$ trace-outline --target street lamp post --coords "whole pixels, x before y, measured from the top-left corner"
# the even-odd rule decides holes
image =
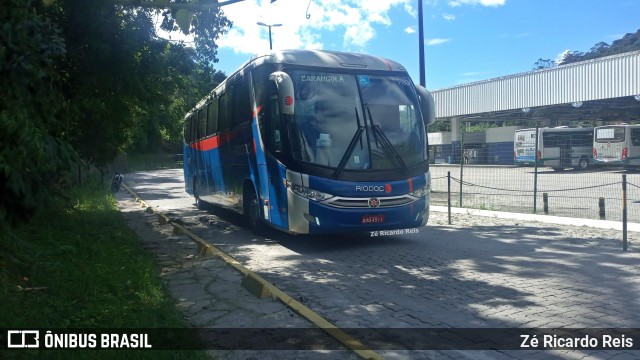
[[[420,80],[420,84],[424,87],[426,86],[425,73],[425,65],[424,42],[423,18],[423,0],[418,0],[419,16],[418,15],[419,27],[419,60]]]
[[[279,27],[283,25],[281,24],[266,24],[261,22],[257,22],[257,25],[268,27],[269,31],[269,36],[270,50],[272,50],[272,35],[271,28],[274,27]]]

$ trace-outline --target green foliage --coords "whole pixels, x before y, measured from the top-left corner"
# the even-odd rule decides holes
[[[209,66],[198,62],[197,52],[183,44],[175,44],[156,38],[150,10],[139,9],[132,11],[128,8],[110,5],[102,1],[67,0],[61,16],[68,52],[65,71],[73,82],[69,84],[67,96],[70,100],[74,118],[73,143],[83,157],[89,159],[98,166],[105,166],[119,153],[131,150],[146,152],[164,150],[175,152],[181,138],[181,124],[184,114],[207,92],[213,87],[214,70]]]
[[[52,211],[45,216],[37,215],[28,226],[20,226],[9,232],[0,233],[0,301],[4,309],[0,314],[0,325],[16,328],[93,328],[97,330],[105,328],[181,328],[186,326],[161,280],[152,260],[141,247],[138,239],[124,221],[112,195],[91,186],[74,190],[69,194],[75,205],[73,209],[68,209],[65,204],[52,204]],[[84,352],[58,351],[28,355],[21,351],[21,358],[83,358],[102,359],[123,358],[173,359],[204,358],[204,352],[187,352],[173,353],[157,351],[145,352],[121,350],[116,353],[101,350]],[[16,352],[0,352],[0,358],[15,358]]]
[[[445,132],[450,131],[450,124],[452,124],[448,121],[436,121],[428,125],[428,130],[430,133],[433,132]]]
[[[55,66],[57,60],[66,54],[59,28],[46,15],[37,1],[9,0],[0,9],[0,78],[2,82],[0,89],[0,222],[7,220],[13,222],[27,218],[38,209],[45,207],[59,187],[72,161],[76,160],[74,152],[66,142],[65,130],[67,123],[61,114],[66,104],[60,92],[60,75]]]
[[[52,195],[68,185],[64,183],[71,165],[75,167],[81,158],[103,169],[121,152],[133,151],[148,152],[166,150],[173,153],[179,151],[182,119],[185,113],[225,76],[211,68],[215,55],[215,40],[230,24],[219,10],[197,11],[192,21],[191,32],[197,37],[196,49],[157,38],[152,20],[152,10],[128,7],[101,0],[9,0],[0,9],[0,77],[3,82],[0,92],[0,221],[29,218],[36,210],[45,208]]]
[[[186,34],[190,34],[195,36],[196,55],[199,61],[206,63],[214,63],[218,62],[217,55],[217,47],[216,43],[220,36],[226,33],[227,29],[232,26],[232,22],[227,19],[223,11],[220,7],[215,7],[199,10],[194,13],[173,7],[162,12],[163,17],[162,28],[166,30],[180,30]],[[175,4],[192,3],[194,1],[187,0],[176,0]]]
[[[553,60],[549,59],[545,59],[539,58],[534,65],[533,71],[534,70],[539,70],[553,67],[555,66],[555,62]]]
[[[538,70],[592,59],[633,51],[640,50],[640,29],[634,33],[627,33],[623,38],[613,41],[611,45],[609,45],[605,42],[599,42],[592,47],[588,52],[574,51],[570,51],[565,54],[561,60],[557,63],[553,60],[540,58],[534,65],[534,70]]]
[[[578,52],[571,52],[569,57],[564,59],[560,65],[563,65],[575,62],[588,60],[637,50],[640,50],[640,29],[634,33],[628,33],[620,39],[613,41],[611,46],[604,42],[600,42],[596,44],[586,53]]]
[[[478,123],[468,123],[462,128],[462,132],[469,132],[467,133],[476,132],[481,132],[485,131],[490,128],[494,128],[498,125],[494,122],[480,122]]]

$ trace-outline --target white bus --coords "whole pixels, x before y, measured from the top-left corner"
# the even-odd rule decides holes
[[[594,128],[579,128],[557,127],[555,128],[543,128],[539,129],[538,153],[538,160],[545,166],[551,167],[554,171],[560,171],[570,167],[579,170],[585,170],[594,164],[593,157],[593,140]]]
[[[635,125],[621,124],[619,125],[600,126],[595,128],[593,143],[593,154],[595,161],[602,164],[622,166],[627,168],[634,167],[640,167],[640,125]]]
[[[534,165],[536,158],[536,128],[530,128],[528,129],[519,129],[515,131],[514,138],[514,164],[518,166]]]

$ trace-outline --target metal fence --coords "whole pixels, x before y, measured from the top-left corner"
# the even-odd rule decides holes
[[[487,155],[487,160],[478,157],[472,161],[467,160],[464,155],[471,152],[462,145],[456,151],[455,164],[431,164],[432,188],[432,204],[446,206],[448,197],[452,198],[452,206],[458,207],[511,212],[544,214],[580,218],[622,221],[623,200],[622,182],[625,175],[628,186],[626,190],[628,221],[640,223],[640,173],[620,168],[600,166],[590,157],[588,169],[584,170],[568,167],[563,170],[551,168],[542,164],[535,164],[524,166],[491,164]],[[493,152],[491,158],[497,157],[514,159],[513,148],[503,147],[502,153]],[[482,154],[486,151],[476,145],[475,152]],[[450,185],[452,194],[447,194]]]

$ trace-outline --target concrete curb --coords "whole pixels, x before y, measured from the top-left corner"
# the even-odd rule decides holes
[[[383,360],[384,358],[374,351],[369,349],[358,340],[352,337],[342,330],[310,309],[294,299],[283,291],[267,281],[244,266],[235,259],[190,231],[181,225],[174,222],[168,217],[161,213],[156,211],[137,195],[133,190],[123,183],[122,185],[141,206],[146,207],[145,212],[157,214],[159,222],[172,225],[175,233],[184,234],[196,242],[199,254],[205,256],[217,256],[244,275],[243,284],[247,278],[248,282],[252,283],[252,287],[261,287],[260,293],[267,296],[270,295],[278,299],[287,306],[297,312],[308,320],[364,359]],[[249,288],[248,290],[253,293]]]

